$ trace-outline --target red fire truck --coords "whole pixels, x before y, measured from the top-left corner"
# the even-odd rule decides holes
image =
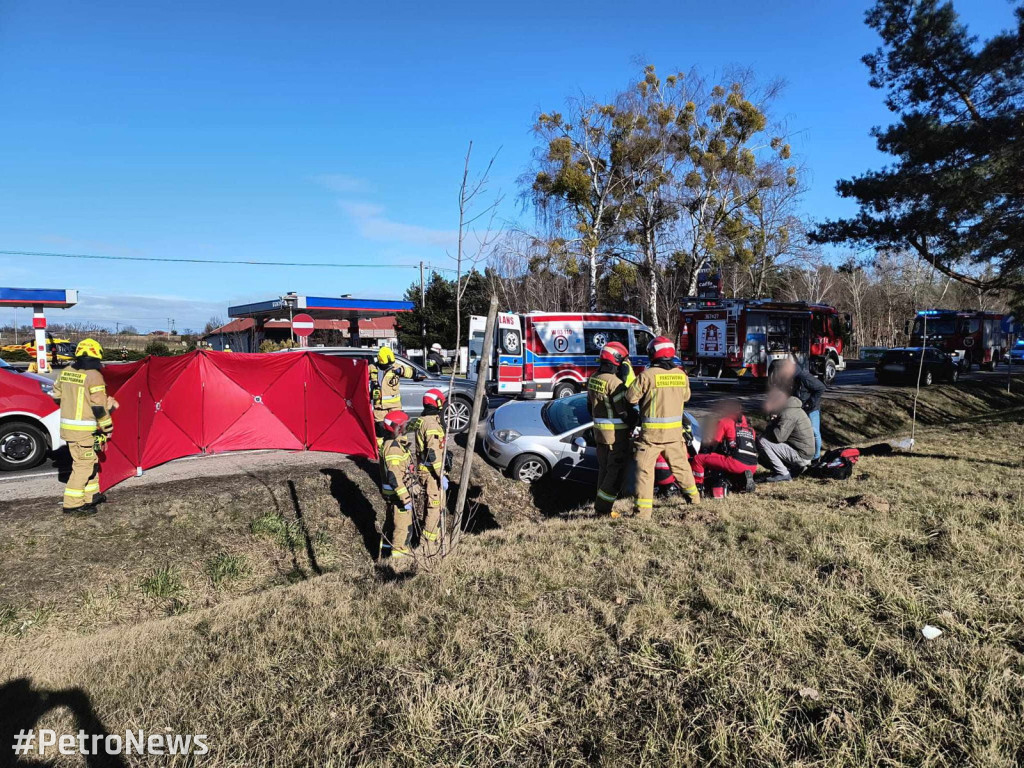
[[[918,311],[911,333],[911,346],[922,346],[922,335],[926,336],[927,346],[937,347],[957,358],[962,369],[969,370],[975,363],[984,369],[990,370],[1008,355],[1008,339],[1001,326],[1004,315],[979,311],[964,311],[940,309]]]
[[[679,316],[678,353],[686,369],[692,370],[691,377],[699,380],[738,383],[744,381],[767,381],[774,362],[791,354],[807,361],[811,370],[827,384],[831,384],[839,371],[845,369],[844,340],[851,331],[850,318],[830,306],[797,302],[781,302],[764,299],[688,298],[682,301]]]

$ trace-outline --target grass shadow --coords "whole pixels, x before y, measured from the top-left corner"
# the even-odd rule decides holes
[[[109,734],[96,713],[87,694],[80,688],[71,688],[59,690],[33,689],[31,682],[28,678],[17,678],[0,686],[0,741],[5,759],[0,760],[0,764],[23,767],[56,765],[56,761],[20,759],[11,753],[18,733],[34,730],[41,719],[51,711],[62,708],[68,708],[74,717],[78,730],[84,731],[89,747],[96,736],[99,745]],[[93,767],[117,768],[128,765],[119,755],[88,754],[83,757],[85,765]],[[56,748],[50,747],[51,754]]]
[[[343,470],[334,468],[322,468],[321,473],[330,479],[330,494],[338,502],[340,515],[350,519],[356,527],[361,537],[365,548],[372,558],[377,559],[380,549],[380,535],[376,523],[377,512],[358,484],[351,480]],[[375,474],[378,466],[373,462],[365,461]],[[360,467],[369,474],[371,470],[367,467]]]

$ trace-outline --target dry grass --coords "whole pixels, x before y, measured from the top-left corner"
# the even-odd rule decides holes
[[[999,414],[969,414],[971,421],[919,433],[918,455],[863,458],[847,482],[801,481],[708,505],[696,516],[682,508],[658,509],[655,524],[571,516],[537,521],[578,500],[543,498],[547,511],[535,508],[530,490],[499,481],[489,467],[479,469],[480,528],[443,567],[406,579],[384,578],[369,567],[359,520],[371,498],[340,514],[331,492],[357,499],[358,473],[293,475],[295,497],[283,476],[263,476],[261,485],[216,481],[227,496],[211,513],[213,492],[192,496],[180,522],[159,517],[174,501],[165,486],[113,504],[108,518],[66,523],[65,539],[82,530],[102,532],[122,562],[124,593],[109,599],[120,607],[97,619],[76,594],[94,578],[88,560],[68,564],[84,577],[43,579],[30,560],[53,561],[38,544],[24,559],[36,577],[22,581],[7,563],[23,525],[40,541],[57,533],[8,511],[1,516],[4,600],[14,594],[12,623],[48,604],[50,618],[0,639],[0,680],[28,677],[34,689],[83,688],[109,732],[138,728],[209,734],[205,765],[900,765],[1015,766],[1024,758],[1024,415],[1018,402]],[[181,593],[157,600],[137,585],[169,564],[181,580]],[[308,547],[320,532],[330,536],[331,556],[312,550],[323,576],[281,588],[296,567],[313,576]],[[65,540],[55,550],[63,557],[87,558],[97,551]],[[5,692],[25,698],[25,683],[11,683],[0,691],[0,720]],[[945,631],[936,641],[924,641],[919,631],[926,622]],[[254,526],[274,510],[286,525]],[[231,573],[214,586],[212,560]],[[220,552],[244,559],[244,567],[226,566]],[[163,604],[186,595],[183,615]],[[65,712],[43,718],[70,730]],[[105,559],[96,583],[117,570]],[[160,552],[149,550],[150,536],[163,543]]]

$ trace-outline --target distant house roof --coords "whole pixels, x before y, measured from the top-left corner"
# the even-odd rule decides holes
[[[251,318],[237,318],[203,335],[203,338],[217,335],[249,332],[254,326],[255,320]],[[380,317],[360,320],[359,327],[361,332],[380,331],[393,331],[395,327],[395,316],[384,316]],[[350,324],[348,320],[326,319],[314,318],[314,330],[332,330],[347,332]],[[269,320],[264,323],[264,329],[288,330],[290,322],[282,320]]]

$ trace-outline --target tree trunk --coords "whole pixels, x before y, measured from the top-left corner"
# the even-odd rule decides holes
[[[589,271],[589,298],[588,307],[591,312],[596,312],[598,308],[598,291],[597,284],[598,276],[596,248],[591,248],[588,253]]]

